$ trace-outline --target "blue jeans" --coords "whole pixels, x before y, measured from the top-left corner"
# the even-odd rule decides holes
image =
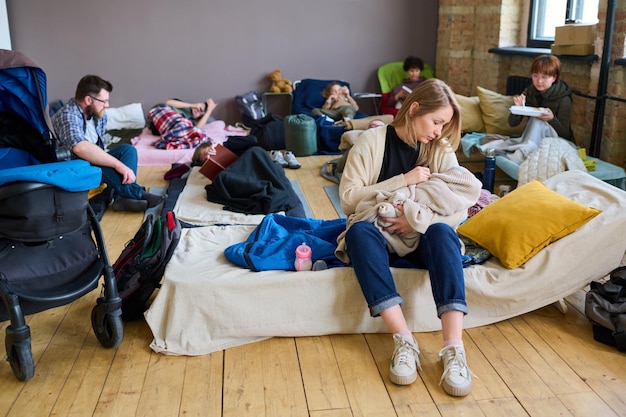
[[[418,268],[428,270],[438,317],[445,312],[455,310],[467,314],[463,269],[461,255],[461,245],[455,231],[449,226],[443,223],[434,223],[421,237],[416,250],[402,258],[388,252],[385,239],[376,227],[370,222],[361,221],[354,224],[348,229],[346,236],[346,250],[370,310],[370,314],[374,317],[379,316],[381,312],[395,305],[402,304],[403,300],[397,292],[389,266],[396,260],[406,260]]]
[[[136,182],[131,184],[122,184],[122,177],[115,169],[108,167],[100,167],[102,170],[102,182],[107,184],[107,186],[115,190],[116,194],[122,197],[138,200],[140,199],[145,188],[137,184]],[[108,151],[109,154],[119,160],[128,167],[136,174],[138,160],[136,148],[131,145],[126,144],[122,144]]]

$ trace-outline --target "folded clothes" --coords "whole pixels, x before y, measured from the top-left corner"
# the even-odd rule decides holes
[[[584,148],[578,148],[577,150],[578,154],[582,160],[588,172],[591,172],[595,171],[596,167],[596,160],[587,158],[586,149]]]

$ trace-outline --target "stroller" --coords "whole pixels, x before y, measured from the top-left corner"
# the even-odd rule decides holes
[[[26,381],[33,377],[35,365],[31,348],[30,327],[26,324],[24,316],[70,303],[97,288],[100,277],[104,277],[102,293],[98,298],[91,314],[92,325],[96,338],[105,348],[118,347],[123,338],[123,324],[121,314],[121,304],[112,267],[108,258],[101,229],[88,201],[88,191],[101,185],[101,170],[82,160],[69,160],[70,153],[57,145],[47,111],[46,76],[42,69],[26,56],[16,51],[0,50],[0,299],[0,321],[11,320],[6,330],[5,344],[8,361],[17,380]]]

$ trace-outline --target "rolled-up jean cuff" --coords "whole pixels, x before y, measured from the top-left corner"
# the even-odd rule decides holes
[[[468,309],[466,304],[456,302],[458,303],[451,303],[440,306],[437,307],[437,314],[439,318],[440,318],[443,313],[450,311],[460,311],[464,313],[466,316],[468,313]]]
[[[386,299],[379,303],[370,307],[370,313],[372,317],[378,317],[382,311],[387,309],[396,305],[400,305],[403,303],[403,299],[399,296],[393,296],[393,297]]]

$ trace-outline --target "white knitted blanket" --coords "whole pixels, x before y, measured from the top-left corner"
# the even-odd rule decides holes
[[[518,187],[535,179],[543,181],[561,172],[569,170],[580,170],[587,172],[586,167],[572,143],[562,138],[556,137],[546,137],[541,142],[538,148],[534,151],[519,165],[518,172]]]

